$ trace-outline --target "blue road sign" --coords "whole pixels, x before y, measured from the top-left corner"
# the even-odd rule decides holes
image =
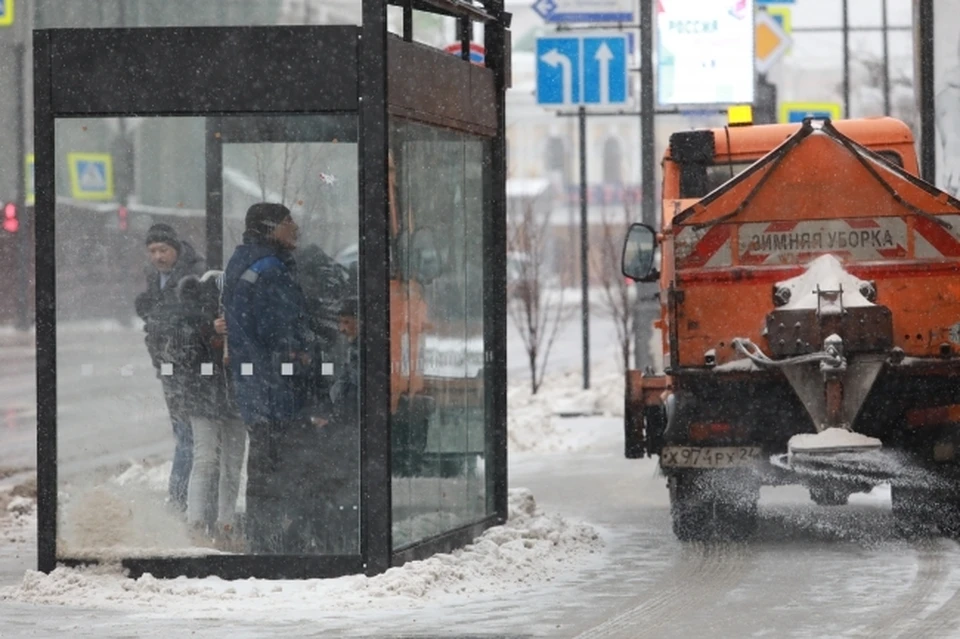
[[[624,35],[579,34],[577,35],[541,37],[537,41],[537,103],[542,106],[568,107],[573,106],[622,106],[628,102],[628,38]]]
[[[822,119],[833,119],[833,114],[829,111],[795,111],[788,111],[788,123],[801,123],[805,118]]]
[[[535,0],[531,7],[547,23],[628,23],[633,21],[634,17],[632,8],[633,0]]]

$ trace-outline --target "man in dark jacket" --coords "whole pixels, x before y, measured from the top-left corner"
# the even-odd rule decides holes
[[[313,421],[318,427],[319,451],[316,475],[320,484],[317,490],[318,506],[316,510],[318,516],[316,536],[323,551],[332,554],[348,555],[357,553],[359,546],[359,429],[360,386],[358,300],[354,297],[342,300],[338,312],[338,328],[344,345],[343,362],[337,366],[325,407],[321,407]]]
[[[188,242],[181,240],[174,229],[166,224],[155,224],[148,231],[145,242],[151,264],[146,273],[147,290],[136,297],[135,304],[136,312],[145,323],[145,342],[153,364],[161,381],[174,432],[175,448],[168,490],[172,503],[182,511],[186,508],[188,483],[192,465],[193,444],[191,426],[184,408],[185,361],[181,331],[183,318],[182,309],[177,293],[177,285],[185,276],[200,276],[204,271],[203,260]]]
[[[297,243],[298,229],[287,208],[281,204],[259,203],[251,206],[246,215],[243,241],[229,261],[224,275],[224,303],[232,377],[235,382],[237,406],[248,429],[249,441],[245,525],[250,551],[256,553],[295,553],[304,552],[303,521],[310,518],[304,511],[303,498],[311,492],[311,454],[316,450],[315,431],[305,417],[307,391],[305,370],[310,364],[310,338],[308,334],[305,299],[297,279],[295,262],[292,255]]]

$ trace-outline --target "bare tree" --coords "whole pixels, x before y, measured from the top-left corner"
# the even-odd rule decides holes
[[[560,327],[571,315],[570,310],[564,308],[563,289],[547,290],[547,252],[550,230],[550,213],[537,214],[534,199],[524,202],[519,214],[510,215],[508,225],[508,312],[523,341],[528,361],[532,394],[536,394],[542,383],[550,351]]]
[[[851,86],[852,100],[856,104],[851,110],[857,109],[864,116],[882,115],[884,110],[884,60],[878,53],[861,50],[850,51],[851,71]],[[903,121],[917,134],[918,127],[913,79],[908,71],[891,63],[888,68],[886,84],[889,88],[890,115]],[[842,86],[837,86],[837,93],[842,95]],[[849,113],[844,117],[851,117]]]
[[[624,234],[633,218],[628,205],[624,204],[622,216],[618,220],[610,221],[606,212],[602,208],[599,246],[591,252],[591,262],[599,280],[601,292],[600,306],[603,312],[611,318],[616,329],[619,351],[618,363],[621,374],[630,368],[631,343],[635,328],[636,306],[639,302],[636,293],[636,287],[622,275],[620,265]]]

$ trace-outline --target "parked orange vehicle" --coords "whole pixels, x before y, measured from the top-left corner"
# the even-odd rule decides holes
[[[659,281],[665,374],[626,373],[625,456],[657,455],[668,481],[674,530],[679,539],[744,536],[755,530],[760,486],[775,483],[804,483],[819,504],[842,505],[850,494],[890,481],[894,511],[905,525],[932,524],[951,532],[960,524],[960,479],[955,451],[960,438],[960,252],[960,202],[918,178],[913,136],[902,122],[888,118],[831,122],[806,120],[802,125],[734,126],[673,134],[664,160],[663,211],[660,233],[644,225],[632,225],[624,248],[624,274],[641,281]],[[653,263],[658,244],[662,255],[659,270]]]

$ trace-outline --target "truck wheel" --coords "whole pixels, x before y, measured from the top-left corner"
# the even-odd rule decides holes
[[[625,418],[624,423],[624,454],[626,459],[639,459],[644,457],[646,453],[646,443],[643,434],[642,423],[638,424],[635,417],[630,416]]]
[[[891,489],[891,496],[892,512],[897,528],[901,535],[908,537],[924,537],[932,535],[939,519],[937,504],[931,491],[922,489],[893,485]]]
[[[644,411],[645,430],[647,442],[647,449],[650,455],[658,454],[663,446],[663,437],[667,422],[667,416],[665,408],[660,405],[656,406],[649,406]]]
[[[743,503],[745,502],[734,501],[717,503],[715,510],[715,530],[717,538],[728,541],[744,541],[753,537],[758,527],[758,509],[756,501]]]
[[[849,493],[841,489],[826,487],[812,487],[809,489],[811,500],[819,506],[841,506],[847,504],[849,497]]]
[[[759,486],[743,486],[736,483],[724,487],[725,482],[704,481],[709,475],[673,475],[669,481],[671,508],[674,534],[680,541],[703,541],[709,539],[724,541],[742,541],[755,535],[758,523]]]
[[[702,541],[709,539],[713,533],[712,526],[713,504],[703,499],[696,487],[694,477],[683,475],[673,475],[668,480],[668,484],[673,532],[681,542]]]

